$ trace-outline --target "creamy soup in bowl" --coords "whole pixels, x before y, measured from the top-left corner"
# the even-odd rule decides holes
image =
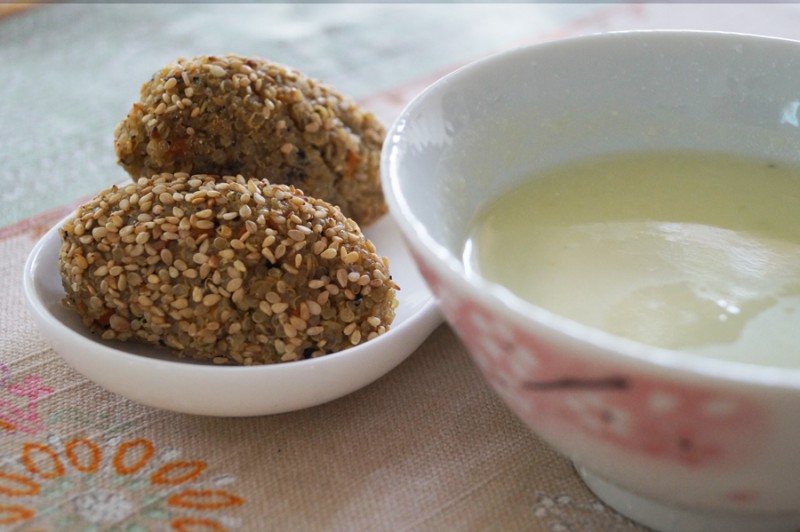
[[[468,276],[476,275],[499,284],[525,300],[582,323],[634,341],[704,356],[781,367],[800,367],[800,223],[800,166],[714,153],[668,152],[639,152],[592,158],[536,175],[492,201],[477,214],[464,248],[464,262]]]

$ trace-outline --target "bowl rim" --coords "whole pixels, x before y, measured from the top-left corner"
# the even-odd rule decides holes
[[[671,29],[667,30],[633,30],[601,32],[532,44],[492,54],[464,65],[435,81],[420,92],[407,104],[388,129],[381,156],[381,178],[389,210],[416,256],[433,258],[428,263],[471,298],[523,328],[532,324],[568,341],[588,344],[597,352],[602,352],[607,360],[645,368],[670,371],[681,377],[710,378],[725,383],[733,383],[778,389],[800,390],[800,368],[760,365],[756,363],[726,360],[657,347],[626,339],[580,323],[524,300],[502,286],[477,275],[467,277],[462,260],[433,238],[402,193],[400,164],[404,131],[413,117],[423,109],[430,98],[481,73],[482,69],[500,62],[515,61],[565,46],[583,45],[594,46],[625,39],[647,39],[660,41],[688,35],[698,39],[796,46],[800,57],[800,41],[786,38],[734,32]]]

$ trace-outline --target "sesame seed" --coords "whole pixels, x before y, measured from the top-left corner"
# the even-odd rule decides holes
[[[261,253],[263,257],[267,259],[271,264],[275,264],[277,261],[277,259],[272,252],[272,251],[267,248],[263,248]]]
[[[222,300],[222,296],[218,294],[209,294],[204,296],[202,300],[202,304],[207,307],[215,305]]]
[[[80,271],[86,270],[88,267],[88,262],[84,256],[82,255],[75,255],[73,259],[73,261]]]
[[[281,303],[282,299],[279,294],[273,291],[269,291],[265,296],[265,300],[272,304],[277,303]]]
[[[109,317],[109,325],[114,331],[121,332],[130,331],[130,322],[126,319],[119,315],[115,313]]]
[[[306,236],[306,234],[301,231],[297,229],[292,229],[287,232],[288,236],[293,240],[298,242],[303,241],[305,240]]]
[[[244,281],[240,278],[234,278],[229,281],[226,285],[226,290],[231,293],[236,291],[237,290],[242,286],[243,282]]]
[[[200,303],[203,299],[204,296],[203,289],[197,286],[193,288],[192,295],[192,300],[196,303]]]
[[[233,292],[231,296],[231,301],[232,299],[233,303],[238,304],[245,300],[244,299],[246,294],[244,288],[239,288]]]
[[[208,67],[209,73],[213,76],[218,78],[226,76],[226,70],[220,66],[213,64],[209,64]]]
[[[119,230],[119,228],[123,227],[124,223],[122,217],[117,214],[113,214],[109,219],[109,223],[118,230]],[[108,227],[106,228],[110,230],[110,227],[106,226]]]
[[[310,313],[315,316],[319,316],[322,312],[322,308],[321,304],[315,301],[311,300],[310,300],[308,301],[307,302],[308,308]]]
[[[304,331],[307,327],[307,322],[299,317],[293,316],[290,317],[290,322],[295,329],[299,331]]]

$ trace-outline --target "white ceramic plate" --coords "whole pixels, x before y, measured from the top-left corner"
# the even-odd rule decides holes
[[[106,389],[140,403],[159,408],[193,414],[220,416],[248,416],[280,413],[318,405],[341,397],[372,383],[402,362],[417,348],[441,321],[436,302],[417,269],[392,218],[386,216],[363,230],[381,253],[389,257],[392,275],[400,287],[396,317],[389,332],[370,341],[337,353],[318,358],[275,365],[245,367],[221,366],[177,359],[161,349],[142,344],[103,341],[86,330],[75,313],[63,307],[61,301],[65,294],[58,271],[58,256],[61,243],[59,229],[66,219],[48,231],[30,253],[24,271],[24,291],[31,312],[42,334],[48,342],[73,368]]]

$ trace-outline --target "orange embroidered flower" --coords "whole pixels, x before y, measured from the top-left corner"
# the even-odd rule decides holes
[[[126,529],[151,529],[154,521],[167,521],[174,531],[221,531],[237,525],[239,520],[228,513],[244,504],[244,499],[224,488],[234,480],[230,475],[206,479],[208,464],[201,460],[182,460],[177,450],[159,451],[151,440],[144,438],[125,440],[111,438],[103,442],[85,438],[75,438],[65,443],[52,436],[46,443],[28,442],[23,444],[16,463],[6,462],[0,470],[0,525],[27,525],[45,529],[58,528],[72,529],[88,525],[110,526],[126,524]]]

